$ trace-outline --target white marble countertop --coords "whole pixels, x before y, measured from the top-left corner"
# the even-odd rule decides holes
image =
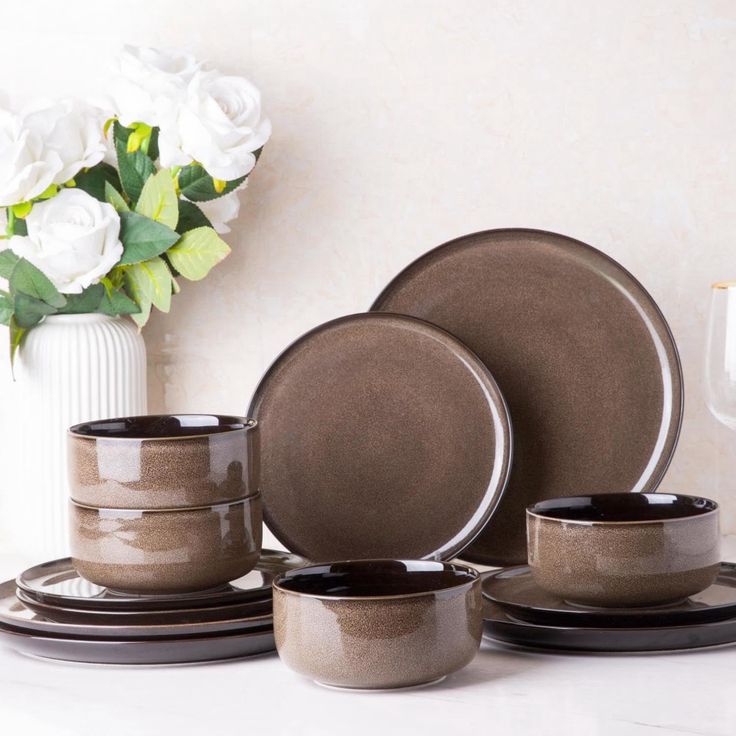
[[[0,645],[0,722],[3,734],[70,736],[98,735],[225,734],[289,735],[346,734],[353,736],[400,733],[447,734],[489,733],[504,736],[534,735],[641,736],[648,734],[694,734],[732,736],[736,731],[736,698],[734,694],[736,647],[670,654],[644,655],[560,655],[515,651],[485,642],[473,663],[438,685],[420,690],[377,694],[342,693],[321,688],[289,671],[274,654],[224,664],[170,667],[119,667],[55,663],[27,658]],[[0,557],[1,579],[13,577],[25,561],[6,555]],[[724,559],[736,559],[736,536],[725,539]]]

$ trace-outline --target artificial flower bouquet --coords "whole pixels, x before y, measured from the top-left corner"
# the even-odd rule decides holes
[[[0,111],[0,205],[6,211],[5,248],[0,243],[0,276],[8,281],[7,291],[0,289],[0,323],[10,326],[11,360],[27,332],[48,315],[98,312],[114,316],[130,315],[142,328],[154,307],[168,313],[172,295],[178,291],[177,277],[199,281],[231,251],[219,235],[228,232],[227,222],[239,212],[238,190],[243,187],[271,133],[270,122],[262,114],[259,90],[246,79],[206,68],[188,53],[125,46],[119,55],[108,101],[98,106],[68,99],[15,112],[5,104]]]

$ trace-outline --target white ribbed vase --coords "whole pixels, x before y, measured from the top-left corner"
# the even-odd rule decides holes
[[[68,498],[66,432],[69,426],[83,421],[147,413],[145,341],[129,318],[114,318],[99,314],[51,315],[29,332],[18,354],[15,366],[19,447],[16,457],[15,492],[2,505],[12,514],[11,545],[18,551],[44,560],[68,555]]]

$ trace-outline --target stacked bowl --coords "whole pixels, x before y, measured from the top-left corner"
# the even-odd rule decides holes
[[[74,566],[83,577],[96,584],[121,591],[164,593],[179,593],[216,587],[247,573],[257,562],[261,546],[261,503],[254,477],[256,422],[235,417],[206,415],[165,415],[106,420],[72,426],[69,437],[70,519],[71,549]]]
[[[307,563],[302,557],[261,549],[261,499],[257,489],[257,422],[239,417],[206,415],[166,415],[104,420],[77,425],[69,431],[69,473],[71,492],[70,538],[72,557],[32,567],[0,587],[0,630],[22,652],[51,658],[114,664],[160,664],[236,658],[273,650],[272,581],[281,573]]]

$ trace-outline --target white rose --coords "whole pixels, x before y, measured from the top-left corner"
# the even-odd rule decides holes
[[[195,203],[205,215],[210,222],[217,233],[222,234],[230,233],[231,229],[226,223],[238,217],[240,206],[239,191],[237,190],[223,196],[212,200],[204,201],[200,201]]]
[[[63,162],[57,152],[45,146],[43,139],[37,132],[25,126],[23,117],[6,109],[0,109],[0,206],[5,207],[31,200],[44,192],[54,181],[63,168]]]
[[[117,69],[111,87],[111,95],[115,110],[121,123],[127,127],[136,122],[152,126],[160,126],[174,117],[185,92],[187,84],[201,66],[192,55],[176,50],[163,50],[125,45],[117,57]]]
[[[187,86],[186,95],[173,124],[162,125],[159,142],[162,166],[184,165],[195,159],[214,178],[227,181],[248,175],[256,163],[254,152],[265,144],[271,134],[271,122],[262,116],[260,91],[245,78],[221,75],[217,72],[198,72]]]
[[[65,189],[51,199],[35,204],[26,220],[28,236],[13,236],[9,242],[10,247],[17,255],[26,259],[42,271],[62,293],[73,294],[82,292],[84,288],[100,281],[121,258],[124,249],[119,239],[120,221],[118,214],[110,204],[100,202],[82,190],[74,189]]]
[[[70,180],[82,169],[96,165],[105,157],[107,146],[103,131],[105,119],[105,113],[100,109],[75,100],[67,99],[28,112],[25,116],[25,125],[39,135],[47,148],[57,153],[62,161],[63,167],[55,176],[54,183],[61,184]]]

